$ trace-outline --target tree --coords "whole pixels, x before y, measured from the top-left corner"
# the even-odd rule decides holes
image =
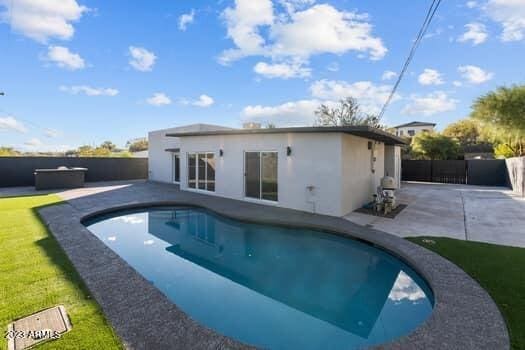
[[[20,154],[20,153],[16,151],[11,147],[0,147],[0,156],[5,157],[12,156],[16,156]]]
[[[77,155],[81,157],[88,157],[93,155],[93,147],[92,147],[88,145],[83,145],[85,146],[80,146],[77,150]]]
[[[81,146],[77,149],[77,153],[79,157],[107,157],[111,155],[112,153],[107,147],[103,147],[104,143],[101,146],[94,148],[91,146],[87,145]]]
[[[117,148],[117,146],[110,141],[104,141],[100,146],[100,148],[103,148],[109,150],[111,152],[115,151]]]
[[[140,140],[130,143],[128,148],[130,152],[137,152],[141,151],[148,150],[148,140],[144,139]]]
[[[111,154],[112,153],[110,149],[105,147],[104,147],[101,146],[94,149],[92,155],[94,157],[109,157]]]
[[[476,144],[480,143],[480,128],[478,124],[475,120],[471,119],[464,119],[448,125],[443,132],[443,135],[449,137],[456,139],[460,144],[462,146],[467,146]]]
[[[412,138],[411,147],[413,155],[413,158],[420,159],[442,160],[457,159],[459,155],[460,146],[458,141],[447,136],[437,133],[430,133],[426,132],[424,133],[419,133]]]
[[[510,151],[505,153],[515,156],[521,156],[525,155],[525,85],[516,85],[509,87],[501,87],[477,99],[474,104],[471,116],[480,122],[484,133],[497,147],[501,144],[505,145]]]
[[[322,104],[315,112],[316,117],[317,115],[316,125],[323,126],[341,126],[364,125],[379,128],[381,128],[380,121],[378,116],[365,113],[362,111],[356,99],[352,97],[348,97],[339,101],[339,105],[336,107],[329,107],[328,105]]]
[[[494,154],[496,158],[510,158],[514,156],[514,153],[512,149],[510,148],[505,144],[498,144],[494,149]]]

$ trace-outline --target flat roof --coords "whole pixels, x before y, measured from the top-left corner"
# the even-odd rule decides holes
[[[268,134],[291,133],[344,133],[377,141],[383,142],[389,145],[404,145],[408,143],[405,140],[390,133],[379,129],[368,126],[330,126],[328,127],[321,126],[317,127],[299,127],[277,128],[242,129],[220,130],[189,132],[167,133],[166,136],[171,137],[187,137],[204,136],[227,135],[247,135]]]
[[[399,125],[394,127],[394,128],[398,129],[397,128],[413,126],[427,126],[431,125],[432,126],[436,126],[436,123],[426,122],[415,121],[411,122]]]

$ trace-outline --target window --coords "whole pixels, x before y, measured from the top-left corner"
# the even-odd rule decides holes
[[[215,191],[215,164],[214,153],[188,153],[188,187],[190,188],[211,191]]]
[[[408,135],[410,136],[414,136],[415,134],[415,130],[408,130]]]
[[[399,132],[399,136],[403,136],[403,132],[401,129]]]
[[[174,154],[173,157],[173,182],[175,183],[179,183],[180,181],[180,155],[178,154]]]
[[[245,197],[274,201],[278,201],[277,165],[278,161],[278,156],[277,152],[260,152],[245,152]]]

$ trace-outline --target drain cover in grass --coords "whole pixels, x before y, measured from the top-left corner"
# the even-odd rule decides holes
[[[8,325],[8,331],[7,335],[8,341],[8,350],[17,350],[26,349],[38,343],[51,340],[59,339],[65,333],[71,329],[71,325],[69,319],[63,306],[57,306],[36,313],[18,320]]]

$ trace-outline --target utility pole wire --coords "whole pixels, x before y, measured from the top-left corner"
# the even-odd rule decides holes
[[[384,115],[387,108],[393,98],[402,79],[406,71],[414,56],[416,51],[428,28],[438,8],[441,3],[441,0],[433,0],[428,10],[424,21],[415,40],[402,68],[391,92],[384,104],[379,115],[380,121]]]

